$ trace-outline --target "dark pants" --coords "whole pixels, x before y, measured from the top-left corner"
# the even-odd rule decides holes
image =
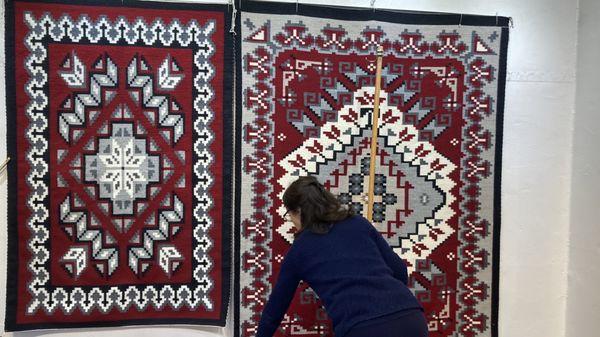
[[[410,309],[361,322],[355,325],[344,337],[428,337],[428,328],[426,319],[423,313],[420,309]]]

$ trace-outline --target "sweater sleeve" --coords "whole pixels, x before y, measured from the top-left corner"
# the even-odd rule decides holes
[[[388,243],[379,232],[373,225],[369,223],[371,231],[371,236],[374,240],[377,245],[382,256],[386,263],[391,269],[395,278],[399,280],[406,285],[408,284],[408,276],[407,267],[403,260],[396,254]]]
[[[298,286],[300,279],[297,274],[293,260],[293,256],[288,252],[282,263],[277,282],[276,283],[263,310],[257,331],[256,337],[271,337],[279,326],[286,312]]]

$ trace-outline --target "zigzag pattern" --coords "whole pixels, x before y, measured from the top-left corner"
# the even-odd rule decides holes
[[[155,94],[154,90],[153,77],[149,75],[144,75],[140,74],[139,67],[145,68],[143,58],[136,56],[130,63],[127,69],[127,83],[129,87],[134,88],[141,89],[142,95],[142,104],[147,108],[156,108],[158,111],[158,118],[155,122],[164,127],[169,127],[173,128],[174,143],[177,142],[184,132],[184,119],[182,115],[176,114],[170,114],[170,97]],[[166,83],[170,82],[169,80],[160,83]],[[163,77],[159,73],[159,77]]]
[[[153,259],[155,247],[160,241],[167,241],[170,236],[170,223],[181,223],[184,219],[184,205],[175,194],[173,197],[173,210],[168,210],[160,211],[158,218],[158,228],[145,230],[142,235],[142,246],[129,248],[128,259],[129,267],[137,274],[144,272],[148,265],[142,265],[141,260]]]
[[[104,60],[93,67],[97,70],[103,69],[105,73],[92,74],[90,78],[89,92],[74,95],[74,108],[73,112],[64,112],[59,115],[59,131],[62,136],[67,142],[71,142],[70,129],[73,126],[83,126],[86,120],[86,108],[91,107],[99,107],[103,102],[102,96],[103,88],[115,88],[118,83],[118,74],[117,67],[111,59],[106,54]],[[63,71],[60,74],[70,88],[81,88],[85,83],[86,72],[82,62],[74,52],[72,58],[73,65],[70,71]]]
[[[105,262],[107,268],[104,272],[110,276],[115,271],[118,266],[118,248],[103,248],[103,232],[96,229],[92,229],[88,228],[89,218],[85,211],[76,211],[72,209],[71,195],[69,196],[61,203],[60,210],[60,219],[62,223],[73,224],[75,229],[75,237],[78,242],[83,242],[88,243],[91,248],[91,257],[96,260],[100,260]],[[68,252],[62,257],[65,262],[70,262],[81,261],[82,246],[78,245],[70,248]],[[85,268],[85,264],[80,268],[74,268],[71,272],[78,277]],[[81,266],[81,263],[76,264]],[[104,270],[98,269],[102,272]]]
[[[194,43],[200,46],[206,41],[207,37],[215,28],[215,22],[209,21],[207,25],[202,26],[194,19],[183,24],[176,18],[166,23],[160,18],[155,19],[150,24],[145,21],[143,17],[137,17],[133,23],[123,16],[118,16],[114,21],[103,15],[98,17],[96,21],[92,20],[87,14],[83,14],[74,19],[69,15],[63,13],[60,18],[55,18],[49,13],[37,18],[31,13],[26,13],[24,19],[31,28],[41,28],[29,30],[35,38],[40,40],[47,35],[55,41],[60,41],[67,36],[72,42],[78,42],[83,38],[94,44],[98,43],[105,38],[110,44],[124,43],[131,45],[138,43],[149,45],[157,43],[168,46],[177,44],[186,47]]]

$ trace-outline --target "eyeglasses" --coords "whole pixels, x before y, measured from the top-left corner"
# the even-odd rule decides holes
[[[286,211],[283,216],[283,218],[287,221],[291,221],[291,217],[289,215],[289,210],[286,210]]]

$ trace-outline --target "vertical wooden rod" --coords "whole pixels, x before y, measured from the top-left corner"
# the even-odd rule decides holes
[[[376,76],[374,100],[374,105],[372,125],[372,135],[370,153],[369,185],[368,196],[367,219],[372,222],[373,205],[374,199],[374,189],[375,171],[376,157],[378,133],[379,103],[381,86],[382,63],[383,51],[383,47],[379,46],[377,50],[377,61]]]

